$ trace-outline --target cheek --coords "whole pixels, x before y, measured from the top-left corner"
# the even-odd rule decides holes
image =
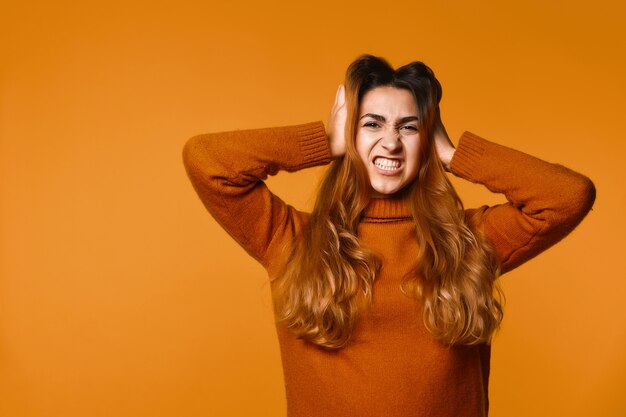
[[[364,163],[366,163],[368,159],[369,151],[368,141],[366,137],[365,137],[361,134],[357,134],[356,140],[355,143],[355,147],[356,151],[360,158]]]
[[[421,162],[420,146],[420,142],[418,140],[416,143],[412,144],[411,145],[407,150],[407,158],[409,158],[410,162],[411,165],[414,170],[418,170]]]

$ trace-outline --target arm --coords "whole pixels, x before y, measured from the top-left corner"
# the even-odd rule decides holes
[[[295,209],[270,192],[263,181],[270,175],[274,175],[280,170],[293,171],[326,163],[330,160],[328,140],[322,122],[317,122],[295,126],[206,134],[192,137],[184,146],[183,159],[188,175],[197,193],[207,209],[220,224],[248,253],[267,267],[269,262],[268,253],[271,246],[291,237],[300,220]]]
[[[284,242],[290,240],[301,226],[302,216],[292,207],[270,192],[263,181],[270,175],[275,175],[279,170],[292,171],[328,163],[333,158],[341,157],[345,152],[345,125],[347,114],[345,103],[345,88],[340,84],[328,120],[328,136],[321,122],[277,128],[249,130],[200,135],[192,138],[186,143],[183,153],[183,159],[189,177],[202,202],[219,223],[248,253],[268,268],[273,248],[279,250]]]
[[[490,191],[504,194],[509,203],[467,211],[472,224],[478,224],[493,245],[503,273],[520,265],[561,240],[579,224],[591,208],[595,198],[595,188],[590,179],[561,165],[549,163],[524,153],[490,142],[466,131],[462,136],[450,163],[450,171],[455,175],[473,182],[485,185]]]

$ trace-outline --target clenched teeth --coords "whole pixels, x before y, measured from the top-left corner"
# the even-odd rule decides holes
[[[379,168],[385,170],[393,170],[399,168],[401,164],[400,161],[392,159],[382,158],[383,157],[378,157],[372,162]]]

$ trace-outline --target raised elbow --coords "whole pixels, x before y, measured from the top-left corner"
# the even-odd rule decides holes
[[[575,179],[568,184],[567,189],[562,191],[569,197],[564,201],[563,212],[564,216],[562,220],[566,228],[570,230],[576,227],[582,221],[592,208],[596,197],[596,189],[594,183],[586,176],[578,174]]]
[[[192,168],[198,165],[198,162],[200,158],[200,136],[195,136],[187,140],[183,148],[182,157],[184,166],[189,174]]]
[[[192,181],[199,179],[205,179],[213,176],[220,165],[218,151],[215,147],[215,141],[207,134],[194,136],[188,139],[183,148],[182,156],[184,165],[188,175]]]
[[[581,176],[577,190],[575,192],[577,201],[578,201],[580,219],[582,219],[591,209],[595,201],[596,195],[596,189],[594,184],[589,177]]]

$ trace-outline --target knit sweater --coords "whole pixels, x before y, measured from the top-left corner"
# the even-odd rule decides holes
[[[288,417],[347,417],[486,416],[488,412],[488,386],[490,349],[489,345],[445,347],[425,329],[420,309],[420,301],[401,293],[400,280],[416,265],[417,244],[414,237],[414,225],[408,207],[401,198],[371,199],[358,228],[358,238],[375,252],[383,263],[374,285],[372,305],[362,313],[348,346],[335,351],[326,350],[296,337],[281,325],[277,326],[286,389]],[[190,139],[184,148],[184,160],[189,177],[206,208],[230,235],[274,277],[282,264],[281,248],[300,231],[308,215],[288,205],[268,190],[263,180],[279,171],[293,171],[328,163],[331,159],[323,123],[317,122],[294,126],[201,135]],[[465,132],[460,139],[449,169],[454,175],[484,185],[491,191],[505,194],[508,203],[468,210],[465,215],[481,228],[492,245],[504,273],[533,257],[566,236],[590,210],[595,197],[595,188],[589,179],[560,165],[552,164]]]

